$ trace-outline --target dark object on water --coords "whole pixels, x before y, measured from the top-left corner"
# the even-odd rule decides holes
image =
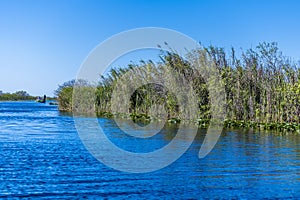
[[[46,101],[46,96],[45,94],[43,98],[39,97],[36,99],[36,102],[43,103],[47,102]]]
[[[50,102],[49,105],[58,105],[58,103],[56,102]]]

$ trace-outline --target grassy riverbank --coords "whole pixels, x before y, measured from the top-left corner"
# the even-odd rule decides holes
[[[134,65],[130,64],[125,68],[112,69],[105,77],[99,77],[99,83],[97,87],[92,90],[88,83],[83,81],[79,83],[81,88],[86,88],[86,95],[90,94],[91,90],[95,94],[95,111],[100,115],[107,117],[112,117],[111,100],[114,88],[124,74],[133,73],[135,78],[143,79],[146,75],[148,79],[152,79],[163,74],[166,67],[170,68],[183,76],[192,87],[195,92],[197,101],[197,118],[192,121],[201,127],[207,127],[211,114],[211,106],[208,85],[207,81],[203,75],[193,67],[193,61],[197,60],[201,63],[213,62],[221,76],[222,82],[225,89],[226,105],[226,115],[225,126],[230,127],[245,127],[268,130],[270,129],[296,131],[300,131],[300,69],[298,64],[288,57],[284,56],[279,50],[276,43],[261,43],[254,49],[250,49],[243,52],[240,57],[237,57],[233,48],[228,53],[222,48],[215,47],[211,46],[202,48],[189,53],[184,60],[175,53],[162,53],[160,63],[146,62],[142,61],[138,64]],[[167,118],[170,123],[175,123],[185,120],[180,111],[177,97],[167,89],[155,84],[148,84],[136,89],[131,96],[128,109],[123,114],[137,120],[150,120],[151,113],[151,109],[161,109],[155,105],[163,105],[167,114]],[[74,81],[69,81],[60,86],[56,92],[59,104],[59,109],[65,111],[72,111],[74,108],[72,104],[72,97]],[[165,80],[169,77],[161,77]]]
[[[37,99],[37,97],[36,96],[32,96],[25,91],[18,91],[14,93],[0,93],[0,101],[33,101]],[[55,97],[47,97],[47,100],[55,101],[58,99]]]
[[[34,100],[37,98],[35,97],[30,95],[25,91],[18,91],[14,93],[2,93],[1,91],[0,97],[0,101],[19,101]]]

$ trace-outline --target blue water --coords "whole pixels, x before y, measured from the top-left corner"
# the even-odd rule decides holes
[[[203,159],[198,159],[198,153],[205,134],[205,130],[199,130],[196,140],[185,154],[174,163],[167,167],[158,171],[144,174],[134,174],[117,171],[106,166],[93,157],[84,147],[76,131],[73,119],[69,114],[57,112],[57,107],[33,102],[0,102],[0,198],[7,198],[66,199],[70,198],[125,199],[234,199],[291,198],[300,198],[300,135],[245,131],[239,130],[225,130],[211,153]],[[115,123],[108,119],[98,119],[108,132],[110,139],[125,149],[145,152],[161,147],[169,142],[174,136],[176,127],[168,126],[160,134],[155,137],[147,139],[149,144],[124,138]]]

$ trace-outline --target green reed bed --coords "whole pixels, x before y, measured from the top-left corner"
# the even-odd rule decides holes
[[[229,52],[222,48],[211,46],[201,48],[189,53],[183,58],[175,52],[161,52],[161,62],[143,61],[137,64],[131,64],[126,67],[120,68],[114,68],[107,74],[99,78],[98,86],[93,88],[94,100],[95,100],[94,111],[98,113],[98,116],[109,117],[113,117],[113,113],[112,107],[121,105],[112,104],[112,96],[118,81],[122,80],[125,74],[131,73],[137,79],[155,80],[158,76],[160,81],[171,82],[172,76],[163,76],[167,67],[182,75],[187,83],[192,86],[197,103],[197,117],[194,119],[184,119],[187,117],[182,115],[182,109],[191,109],[188,104],[183,108],[179,106],[181,91],[179,89],[176,95],[166,88],[159,84],[147,84],[135,89],[128,102],[129,106],[127,110],[118,115],[122,117],[130,116],[134,120],[141,120],[148,121],[153,119],[151,112],[164,109],[168,123],[179,123],[187,120],[192,122],[203,128],[207,128],[212,115],[211,110],[211,98],[207,81],[212,81],[206,79],[204,75],[198,70],[194,68],[193,61],[204,64],[212,61],[221,77],[222,85],[225,90],[225,103],[226,119],[224,122],[224,127],[234,127],[249,128],[261,130],[283,130],[299,132],[300,116],[300,72],[299,63],[284,55],[279,49],[276,43],[260,43],[257,47],[240,52],[240,56],[236,56],[236,51],[232,48]],[[69,81],[60,86],[56,92],[59,104],[59,109],[70,111],[74,110],[74,106],[72,103],[72,92],[75,81]],[[122,91],[126,91],[126,84],[121,84],[120,95],[122,97]],[[82,87],[89,88],[92,87],[81,81]],[[176,84],[170,86],[176,88]],[[120,104],[126,103],[120,100]]]

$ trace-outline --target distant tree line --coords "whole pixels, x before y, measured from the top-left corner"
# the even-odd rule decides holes
[[[28,100],[33,100],[37,97],[34,97],[30,95],[25,91],[18,91],[14,93],[3,93],[1,90],[0,93],[0,101],[11,101]]]
[[[229,126],[235,126],[262,127],[270,129],[275,128],[284,128],[294,130],[300,130],[300,71],[299,64],[288,57],[284,56],[278,48],[277,43],[264,43],[259,44],[256,48],[252,48],[241,52],[241,56],[236,56],[236,52],[233,48],[228,52],[223,48],[213,46],[203,47],[192,52],[191,51],[185,60],[175,52],[162,53],[161,58],[161,62],[155,63],[151,61],[143,61],[135,65],[131,64],[124,68],[114,68],[105,76],[100,77],[98,87],[94,90],[95,98],[95,109],[97,113],[109,115],[112,111],[111,101],[113,90],[118,80],[126,73],[130,71],[134,71],[134,75],[140,78],[147,76],[147,79],[161,75],[166,67],[168,67],[184,76],[187,82],[191,84],[197,96],[198,116],[198,123],[206,127],[211,116],[211,105],[207,81],[202,74],[194,70],[192,62],[196,60],[203,62],[209,61],[213,62],[222,78],[223,85],[225,89],[226,105],[226,124]],[[180,111],[178,107],[178,102],[174,94],[170,93],[167,89],[155,84],[148,84],[137,89],[132,95],[130,101],[130,108],[127,114],[134,116],[149,116],[150,110],[155,105],[160,104],[164,106],[168,115],[169,120],[181,120]],[[60,110],[72,111],[72,93],[75,80],[64,83],[55,91],[58,98]],[[91,87],[84,83],[85,88]]]

